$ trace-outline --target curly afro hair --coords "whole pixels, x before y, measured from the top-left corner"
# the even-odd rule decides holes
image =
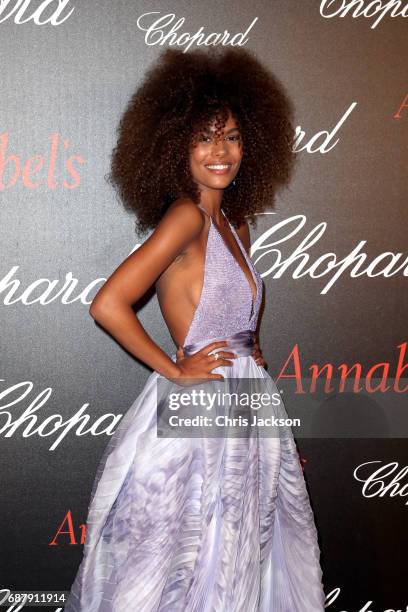
[[[201,130],[215,119],[217,128],[223,128],[230,110],[240,131],[243,155],[235,186],[230,185],[224,190],[222,207],[231,223],[237,228],[247,218],[254,224],[254,215],[272,206],[278,188],[289,182],[294,164],[295,154],[292,147],[294,135],[292,104],[279,81],[248,51],[241,48],[213,48],[212,52],[199,50],[187,53],[167,48],[159,57],[129,101],[117,128],[118,140],[111,157],[111,166],[108,180],[117,190],[125,209],[137,213],[136,231],[142,233],[156,226],[172,202],[179,197],[188,197],[197,204],[201,201],[198,187],[191,175],[189,164],[189,152]]]

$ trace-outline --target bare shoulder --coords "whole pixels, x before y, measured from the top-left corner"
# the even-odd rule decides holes
[[[250,241],[250,235],[248,223],[246,220],[237,228],[236,227],[236,231],[240,239],[244,246],[245,250],[249,253],[251,244]]]
[[[168,208],[159,225],[164,224],[167,226],[172,226],[179,231],[182,229],[190,235],[193,235],[200,232],[205,224],[205,215],[192,200],[187,197],[176,199]]]
[[[107,280],[93,301],[94,311],[98,303],[108,305],[119,295],[122,300],[133,305],[159,278],[175,260],[178,256],[184,252],[200,233],[205,223],[204,214],[190,199],[179,199],[172,203],[155,228],[153,232],[136,251],[132,253],[121,263]]]
[[[145,250],[151,257],[155,257],[159,256],[160,252],[166,253],[166,257],[173,257],[173,259],[187,248],[195,239],[199,237],[205,224],[204,214],[190,198],[179,198],[170,205],[150,236],[138,250]]]

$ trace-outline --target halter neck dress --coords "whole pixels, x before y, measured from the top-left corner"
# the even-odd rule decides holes
[[[203,283],[200,299],[184,341],[184,346],[189,351],[194,350],[189,346],[204,340],[229,337],[238,332],[250,330],[254,332],[256,328],[262,297],[263,286],[261,277],[247,253],[234,227],[227,221],[232,233],[240,248],[256,287],[256,294],[254,298],[252,289],[245,273],[230,250],[210,216],[202,207],[198,205],[209,219],[209,226],[205,253]],[[227,219],[223,210],[221,209],[223,215]]]
[[[100,461],[93,485],[89,504],[83,557],[64,608],[65,612],[323,612],[325,604],[316,527],[296,446],[291,431],[284,436],[202,437],[163,438],[158,436],[158,384],[159,374],[153,371],[139,395],[121,420]],[[212,372],[222,374],[227,382],[235,381],[235,389],[240,388],[240,381],[250,382],[250,391],[258,391],[266,385],[271,392],[279,393],[273,380],[251,355],[262,296],[262,280],[232,225],[231,230],[241,250],[256,287],[255,296],[248,278],[210,217],[206,246],[201,295],[183,344],[185,355],[192,354],[215,339],[229,340],[229,346],[218,350],[230,350],[239,355],[230,366],[217,366]],[[280,415],[287,415],[282,405]]]

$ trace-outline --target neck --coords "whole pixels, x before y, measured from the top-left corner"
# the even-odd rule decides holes
[[[219,224],[223,223],[224,219],[223,215],[221,211],[222,203],[223,190],[213,190],[209,191],[200,189],[200,204],[212,218],[214,220]]]

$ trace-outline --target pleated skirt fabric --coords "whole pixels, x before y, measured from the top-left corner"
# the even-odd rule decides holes
[[[298,452],[292,435],[269,437],[227,437],[163,438],[157,436],[157,372],[152,372],[142,391],[123,418],[105,450],[97,470],[89,504],[84,554],[65,606],[66,612],[323,612],[325,599],[316,528]],[[231,367],[220,366],[216,372],[235,379],[253,379],[254,390],[266,378],[271,391],[279,392],[269,374],[248,355],[236,358]]]

